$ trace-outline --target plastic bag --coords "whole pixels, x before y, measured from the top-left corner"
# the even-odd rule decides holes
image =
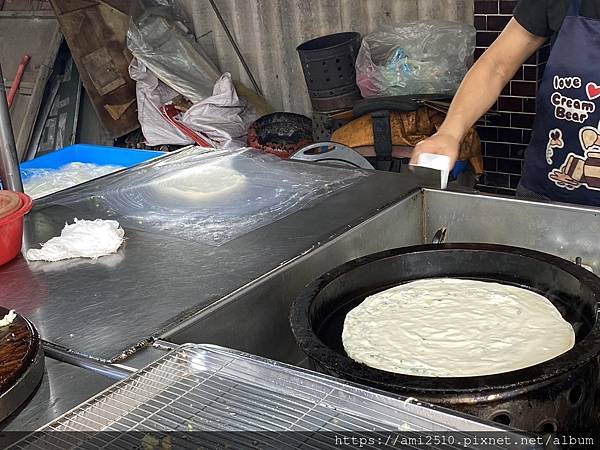
[[[225,73],[216,81],[211,95],[194,104],[186,111],[179,116],[179,121],[190,129],[203,134],[218,144],[220,148],[238,148],[244,145],[248,127],[257,118],[254,110],[243,100],[239,99],[229,73]],[[134,58],[130,64],[129,71],[131,78],[136,81],[136,92],[138,111],[138,117],[147,145],[154,146],[165,144],[182,145],[193,144],[192,140],[164,118],[160,110],[161,106],[171,101],[178,93],[163,83],[140,61]]]
[[[166,144],[185,145],[193,143],[191,139],[163,117],[160,108],[179,94],[191,101],[193,105],[178,117],[179,122],[196,132],[203,134],[216,143],[219,148],[238,148],[244,144],[248,126],[258,117],[255,111],[245,100],[239,98],[229,73],[221,74],[203,50],[197,45],[193,36],[187,28],[183,14],[171,0],[135,0],[128,32],[128,47],[134,56],[129,68],[130,77],[136,81],[136,92],[138,108],[138,117],[147,145],[154,146]]]
[[[123,166],[103,165],[98,165],[89,163],[73,162],[56,169],[36,168],[26,169],[22,170],[24,191],[33,198],[37,199],[68,188],[111,173],[123,169]]]
[[[57,194],[50,203],[66,206],[77,206],[77,210],[97,218],[117,220],[123,227],[150,232],[161,231],[180,238],[218,246],[302,209],[368,175],[368,171],[294,163],[251,149],[228,150],[208,153],[192,148],[182,150],[137,167],[104,178],[102,184],[92,183],[72,193]]]
[[[164,83],[172,89],[183,95],[194,103],[198,102],[213,94],[213,85],[220,78],[221,73],[202,49],[195,41],[194,37],[187,27],[183,15],[171,0],[136,0],[132,9],[132,15],[129,26],[127,38],[127,46],[131,53]]]
[[[454,94],[465,75],[471,62],[475,44],[475,28],[469,24],[444,21],[419,21],[385,29],[368,35],[363,39],[356,62],[357,83],[363,97],[427,94]]]
[[[162,115],[160,108],[164,104],[169,102],[178,95],[177,92],[159,81],[157,77],[141,62],[133,58],[129,67],[129,72],[130,76],[136,83],[136,94],[138,113],[138,120],[141,126],[146,143],[150,146],[156,146],[165,144],[180,145],[192,144],[192,140],[178,129],[167,121]]]
[[[185,112],[181,116],[180,121],[192,129],[200,132],[219,144],[220,148],[239,148],[245,145],[248,127],[258,118],[254,108],[244,100],[239,98],[230,74],[226,72],[214,84],[212,95],[194,104]]]

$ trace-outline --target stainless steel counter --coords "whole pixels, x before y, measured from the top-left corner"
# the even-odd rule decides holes
[[[158,337],[174,343],[212,343],[295,364],[301,364],[303,357],[289,329],[288,314],[291,302],[306,283],[330,269],[351,259],[385,249],[430,242],[438,228],[447,227],[449,242],[487,242],[521,246],[552,253],[573,261],[577,256],[600,273],[599,209],[519,201],[510,198],[430,190],[414,190],[409,178],[380,172],[353,188],[342,192],[320,204],[217,248],[158,235],[127,230],[129,239],[119,255],[97,261],[29,266],[21,259],[0,270],[0,297],[32,317],[45,338],[83,353],[109,358],[147,337]],[[44,384],[18,416],[6,425],[6,430],[32,430],[113,383],[111,379],[88,370],[49,360]],[[43,241],[56,232],[78,212],[52,206],[34,211],[28,236],[34,242]],[[163,354],[161,349],[147,348],[125,358],[124,365],[140,369]]]
[[[426,190],[421,194],[423,205],[423,235],[425,240],[430,240],[438,228],[447,227],[447,238],[449,242],[473,242],[502,244],[528,248],[556,255],[572,261],[580,256],[582,264],[592,267],[596,274],[600,275],[600,209],[575,205],[523,201],[508,197],[484,195],[468,195],[454,192]]]
[[[447,228],[447,242],[480,242],[519,246],[553,254],[572,261],[579,257],[600,275],[600,209],[522,201],[506,197],[432,190],[422,190],[414,193],[309,253],[299,257],[286,266],[261,278],[247,288],[239,291],[168,332],[163,338],[176,343],[195,342],[221,345],[293,364],[301,364],[304,356],[297,346],[290,330],[288,318],[290,305],[305,284],[344,262],[371,253],[397,247],[430,243],[438,228]]]
[[[167,336],[208,307],[252,284],[256,280],[304,255],[311,253],[336,237],[401,199],[415,188],[407,176],[378,172],[337,193],[315,205],[218,247],[177,239],[170,236],[126,229],[126,242],[117,254],[94,261],[76,260],[54,263],[27,263],[22,257],[0,269],[0,297],[2,306],[16,309],[34,322],[45,340],[82,354],[105,360],[117,361],[123,359],[127,350],[142,345],[153,337]],[[59,234],[66,221],[72,222],[74,218],[94,218],[63,206],[43,206],[34,208],[28,219],[25,241],[33,246]],[[236,329],[241,324],[222,322],[214,325],[228,329]],[[278,294],[273,293],[272,302],[278,302]],[[242,318],[252,324],[252,315]]]

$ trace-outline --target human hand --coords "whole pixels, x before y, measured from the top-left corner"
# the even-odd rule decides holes
[[[460,140],[449,134],[441,132],[439,132],[418,143],[414,148],[410,162],[413,166],[418,164],[419,155],[423,153],[427,153],[441,155],[447,155],[450,159],[450,169],[453,168],[459,155],[460,144]]]

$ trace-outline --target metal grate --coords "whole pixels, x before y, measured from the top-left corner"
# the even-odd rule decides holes
[[[265,446],[280,448],[336,448],[323,440],[322,432],[378,433],[384,438],[391,431],[434,432],[451,431],[468,431],[473,432],[500,431],[492,426],[408,400],[402,400],[308,371],[239,352],[209,345],[186,344],[176,349],[130,377],[101,393],[19,442],[15,448],[27,449],[80,448],[92,449],[111,448],[131,448],[127,445],[140,446],[139,438],[133,437],[132,432],[214,431],[243,432],[234,434],[236,439],[242,439],[250,432],[261,432]],[[256,447],[257,435],[247,436],[252,442],[237,442],[235,448]],[[485,448],[505,448],[489,446]]]

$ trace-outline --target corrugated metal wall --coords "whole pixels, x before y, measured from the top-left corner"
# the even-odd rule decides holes
[[[445,19],[473,23],[473,0],[215,0],[262,90],[267,99],[275,109],[306,113],[310,113],[310,104],[296,48],[300,43],[318,36],[341,31],[357,31],[363,34],[376,30],[382,26],[424,18]],[[194,29],[200,43],[222,70],[231,72],[234,78],[251,87],[250,83],[210,5],[208,0],[182,0],[185,8],[193,20]]]

